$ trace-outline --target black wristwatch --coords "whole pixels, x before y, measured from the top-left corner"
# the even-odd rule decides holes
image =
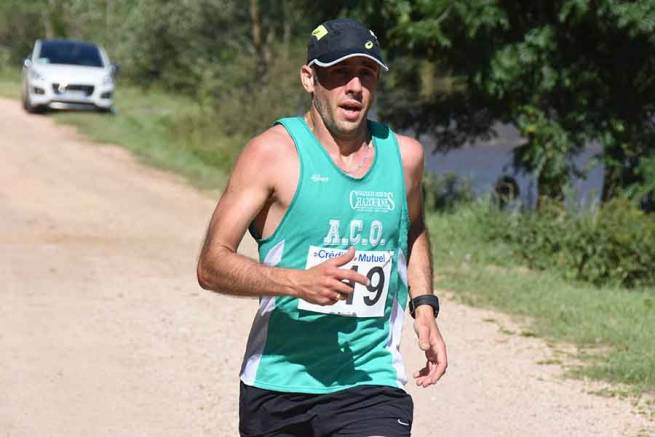
[[[427,305],[432,306],[435,318],[438,316],[440,307],[438,297],[434,295],[421,295],[409,300],[409,307],[410,315],[415,319],[415,311],[418,306],[423,305]]]

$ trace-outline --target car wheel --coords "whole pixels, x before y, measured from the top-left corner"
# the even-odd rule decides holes
[[[31,114],[35,114],[44,113],[45,111],[45,107],[41,106],[36,106],[32,105],[27,94],[23,94],[22,101],[24,110],[29,113]]]
[[[96,107],[97,112],[101,113],[110,114],[115,114],[115,110],[113,106],[109,106],[111,107]]]
[[[22,95],[22,103],[23,109],[27,112],[32,112],[32,107],[25,92],[23,92]]]

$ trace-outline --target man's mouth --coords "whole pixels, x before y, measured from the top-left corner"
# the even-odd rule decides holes
[[[348,102],[340,104],[339,106],[343,111],[345,115],[347,120],[354,120],[359,117],[360,113],[363,109],[363,105],[361,103],[352,101],[354,102]]]

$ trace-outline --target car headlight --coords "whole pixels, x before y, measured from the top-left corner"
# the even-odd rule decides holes
[[[34,69],[30,69],[29,74],[30,78],[33,80],[45,80],[45,77],[40,73]]]
[[[113,82],[112,76],[109,74],[108,74],[104,76],[102,82],[103,85],[111,85]]]

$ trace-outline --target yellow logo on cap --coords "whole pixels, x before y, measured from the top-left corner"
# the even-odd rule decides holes
[[[372,41],[367,41],[364,46],[365,46],[366,49],[370,49],[373,48],[373,44],[374,45]]]
[[[328,30],[323,25],[319,25],[316,29],[313,30],[312,34],[318,41],[328,33]]]

